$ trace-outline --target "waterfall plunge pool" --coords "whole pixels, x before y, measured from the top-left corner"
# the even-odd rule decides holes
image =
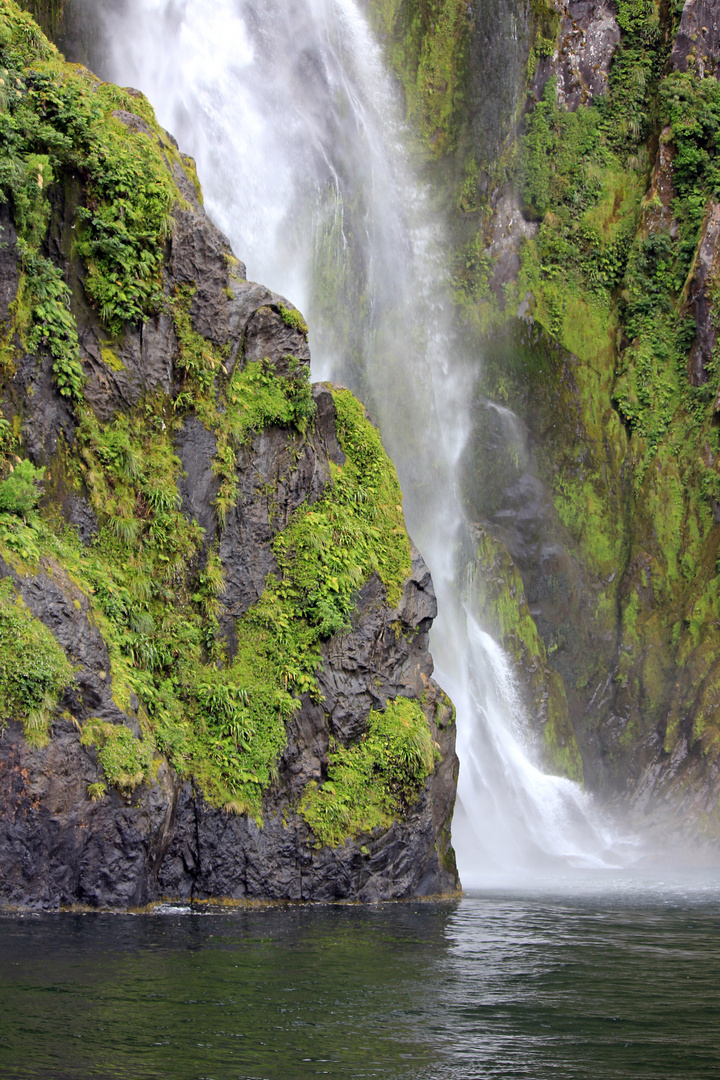
[[[314,1077],[396,1080],[640,1080],[710,1080],[720,1073],[716,1020],[720,1012],[720,909],[716,881],[650,882],[628,879],[592,883],[574,894],[487,892],[446,904],[415,903],[370,907],[345,906],[238,909],[230,913],[204,914],[168,910],[154,915],[62,914],[0,918],[0,1075],[9,1080],[301,1080]]]

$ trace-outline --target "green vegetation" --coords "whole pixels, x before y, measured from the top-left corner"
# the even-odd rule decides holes
[[[426,0],[418,4],[403,3],[399,0],[371,0],[371,14],[381,34],[388,42],[391,63],[401,80],[405,96],[408,120],[415,126],[429,152],[437,158],[455,149],[467,104],[467,98],[472,11],[465,0]]]
[[[7,459],[2,470],[8,474],[0,483],[0,543],[15,555],[25,559],[36,559],[40,556],[37,541],[39,521],[37,505],[40,492],[38,486],[43,481],[44,469],[36,469],[29,460],[17,461],[14,466]],[[7,421],[3,421],[6,433],[9,427]],[[14,445],[16,441],[13,437],[9,445]]]
[[[193,283],[163,291],[173,206],[183,203],[171,174],[179,164],[196,181],[140,94],[106,85],[63,59],[11,0],[0,0],[0,195],[18,232],[19,287],[0,335],[0,377],[8,385],[19,351],[50,354],[56,389],[72,406],[72,420],[43,469],[22,458],[23,415],[9,389],[0,421],[0,556],[20,577],[48,574],[101,633],[111,661],[102,678],[128,725],[91,717],[82,724],[81,743],[93,748],[103,775],[86,789],[89,800],[101,800],[111,788],[127,798],[138,785],[155,777],[163,756],[183,779],[192,777],[210,805],[262,819],[264,795],[276,777],[290,722],[306,695],[321,701],[318,677],[323,641],[351,629],[358,591],[375,574],[383,584],[390,607],[398,604],[412,563],[397,476],[364,409],[346,390],[333,390],[343,466],[331,464],[324,490],[296,508],[280,530],[276,487],[264,485],[276,570],[266,578],[260,600],[235,621],[231,650],[221,627],[226,580],[218,541],[209,544],[203,529],[181,512],[177,439],[187,421],[197,418],[218,441],[212,468],[219,482],[214,508],[221,534],[238,499],[239,470],[254,439],[269,427],[284,428],[289,458],[297,462],[318,437],[307,364],[284,356],[282,377],[268,358],[246,363],[225,344],[208,341],[193,327]],[[31,616],[7,580],[0,589],[0,720],[22,719],[27,737],[37,747],[48,742],[51,712],[74,676],[70,662],[49,630]],[[172,318],[178,344],[172,393],[148,392],[134,407],[101,421],[86,400],[75,313],[84,303],[80,288],[96,315],[101,361],[109,371],[120,372],[123,338],[130,325],[161,313]],[[435,761],[430,730],[418,703],[402,700],[371,716],[361,766],[372,775],[373,809],[357,810],[357,822],[386,822],[412,805]],[[84,545],[58,512],[69,496],[87,500],[98,527]],[[305,336],[309,330],[299,311],[281,304],[278,313],[287,326]],[[326,815],[330,787],[319,794],[318,815]]]
[[[262,795],[276,775],[278,758],[287,744],[286,723],[299,708],[302,693],[318,694],[316,674],[322,640],[349,627],[357,589],[375,572],[384,581],[391,603],[397,602],[410,567],[409,543],[403,525],[400,488],[377,432],[349,391],[337,391],[338,437],[348,460],[335,474],[322,499],[299,508],[273,544],[281,576],[268,578],[262,598],[236,625],[238,651],[230,662],[218,630],[219,604],[225,585],[218,553],[210,550],[200,562],[202,531],[180,513],[176,480],[180,465],[171,443],[179,422],[169,401],[151,400],[132,416],[120,414],[103,427],[86,407],[81,408],[77,438],[78,458],[67,463],[86,487],[101,528],[90,547],[82,548],[71,529],[61,529],[50,519],[36,518],[35,552],[59,564],[81,588],[108,645],[112,663],[112,690],[119,706],[128,710],[131,692],[140,698],[141,742],[125,727],[93,721],[85,725],[83,739],[96,745],[107,783],[125,792],[150,775],[154,753],[165,754],[182,776],[194,776],[210,802],[236,812],[261,813]],[[255,431],[262,429],[262,412],[252,413],[256,384],[251,377],[263,367],[250,364],[234,383],[239,409],[244,393]],[[305,403],[298,424],[309,434],[306,391],[265,371],[258,394],[272,393],[263,380],[287,383],[287,394]],[[34,495],[22,489],[22,497],[32,503]],[[282,422],[290,425],[292,413],[284,412]],[[267,423],[279,422],[272,409]],[[238,420],[244,439],[250,435]]]
[[[77,329],[70,308],[70,293],[61,271],[42,253],[51,218],[51,195],[61,175],[80,175],[84,190],[84,203],[75,208],[75,251],[86,267],[85,290],[112,336],[122,334],[124,325],[158,311],[162,300],[161,274],[166,240],[170,233],[172,204],[180,198],[166,165],[169,158],[179,158],[144,99],[98,80],[83,69],[67,65],[29,17],[8,0],[0,0],[0,76],[2,80],[2,110],[0,114],[0,199],[11,204],[19,236],[19,249],[25,274],[15,311],[15,327],[31,351],[45,344],[53,358],[53,369],[60,391],[77,403],[82,397],[83,378],[79,360]],[[119,109],[140,118],[133,132],[113,115]]]
[[[14,595],[11,580],[6,578],[0,582],[0,725],[4,726],[9,719],[22,719],[26,739],[32,746],[41,748],[47,744],[50,717],[62,691],[74,682],[73,671],[63,651],[50,631],[38,620],[34,618],[19,596]]]
[[[320,846],[338,846],[347,838],[388,826],[393,818],[405,814],[416,801],[434,767],[435,751],[429,727],[419,702],[397,697],[388,703],[384,712],[371,711],[366,734],[356,743],[347,747],[336,745],[329,755],[328,779],[320,785],[311,781],[303,796],[299,811],[312,830]]]
[[[280,314],[285,324],[291,328],[296,330],[307,337],[309,332],[307,324],[298,310],[289,308],[280,303],[279,308]]]
[[[39,495],[37,484],[42,481],[44,474],[44,469],[36,469],[29,460],[23,460],[10,473],[5,480],[0,481],[0,515],[11,514],[23,516],[36,509]]]
[[[366,417],[363,406],[347,390],[334,390],[338,440],[347,460],[342,467],[333,466],[333,484],[326,496],[310,507],[303,507],[275,541],[275,553],[294,600],[322,636],[328,636],[348,627],[356,590],[373,573],[377,573],[387,590],[390,605],[398,604],[411,564],[409,544],[402,514],[402,496],[394,468],[382,446],[379,433]]]
[[[440,111],[453,99],[459,106],[428,151],[427,159],[444,158],[440,183],[454,185],[455,297],[470,343],[484,357],[477,394],[511,406],[527,423],[538,472],[553,496],[559,520],[555,538],[583,568],[596,648],[582,670],[572,668],[555,641],[563,629],[543,627],[549,663],[561,671],[574,715],[582,716],[603,671],[618,662],[616,714],[629,716],[616,757],[618,763],[654,729],[664,732],[668,754],[683,733],[707,754],[718,753],[717,672],[713,664],[720,646],[717,518],[720,501],[720,446],[715,408],[719,373],[717,348],[700,373],[688,363],[696,328],[688,312],[689,285],[695,270],[698,244],[711,200],[720,198],[719,132],[720,88],[715,77],[699,77],[691,55],[688,73],[671,73],[668,61],[683,5],[663,7],[649,0],[619,0],[616,9],[622,36],[610,69],[608,93],[570,113],[557,104],[554,80],[520,120],[519,128],[493,164],[480,159],[473,127],[475,106],[467,94],[454,97],[450,77],[435,92]],[[430,143],[434,132],[418,108],[419,62],[449,5],[373,0],[372,10],[419,133]],[[521,196],[525,215],[537,223],[537,233],[522,244],[520,273],[499,288],[488,248],[493,223],[492,196],[513,187]],[[519,664],[534,651],[534,635],[513,596],[514,578],[504,574],[500,597],[495,597],[500,632]],[[558,43],[559,14],[542,0],[533,0],[527,85]],[[475,453],[464,485],[471,512],[483,520],[481,503],[500,480]],[[461,77],[467,51],[455,48],[455,76]],[[708,283],[711,302],[717,304],[716,266]],[[515,322],[518,307],[533,324]],[[584,717],[586,738],[596,720]]]
[[[113,724],[94,718],[84,723],[80,743],[85,746],[96,745],[97,755],[107,781],[121,792],[130,792],[142,781],[149,771],[152,763],[152,745],[145,741],[137,739],[129,729],[121,724]],[[91,784],[88,793],[93,800],[104,794],[105,784]]]

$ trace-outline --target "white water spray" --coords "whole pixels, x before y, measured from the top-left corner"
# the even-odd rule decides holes
[[[202,0],[126,0],[122,13],[111,18],[108,37],[113,43],[110,78],[143,89],[155,106],[159,118],[196,159],[208,211],[248,267],[249,276],[286,295],[304,311],[312,328],[313,375],[349,384],[369,404],[400,474],[408,524],[432,571],[441,611],[431,637],[438,679],[457,705],[460,787],[454,837],[464,884],[561,867],[612,865],[610,833],[578,784],[541,772],[509,661],[464,606],[459,586],[471,545],[455,492],[455,474],[470,428],[472,367],[453,338],[444,239],[431,194],[414,173],[396,91],[384,69],[381,54],[354,0]]]

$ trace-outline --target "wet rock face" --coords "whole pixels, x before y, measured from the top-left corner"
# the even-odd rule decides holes
[[[522,214],[518,192],[508,192],[501,195],[495,207],[489,239],[489,243],[484,252],[493,262],[492,288],[501,310],[505,310],[505,295],[503,286],[515,280],[520,270],[520,246],[523,240],[533,238],[538,232],[538,223],[527,221]]]
[[[614,8],[610,2],[593,3],[589,0],[571,0],[556,6],[562,12],[557,48],[553,56],[540,62],[532,87],[533,96],[538,100],[547,81],[554,74],[557,78],[557,100],[570,111],[574,111],[581,105],[588,105],[596,97],[606,92],[610,65],[621,35]]]
[[[11,219],[8,204],[0,204],[0,323],[5,323],[9,316],[10,306],[16,297],[19,277],[16,252],[17,234],[13,223]]]
[[[688,290],[688,309],[696,323],[696,335],[691,348],[688,364],[689,374],[692,384],[696,386],[702,385],[708,380],[707,368],[713,358],[718,334],[710,290],[720,271],[720,204],[713,202],[707,215],[691,281]],[[720,394],[716,402],[716,412],[720,407]]]
[[[687,0],[683,8],[680,25],[671,56],[671,63],[676,70],[686,71],[693,66],[699,77],[711,76],[720,77],[720,5],[717,0]]]

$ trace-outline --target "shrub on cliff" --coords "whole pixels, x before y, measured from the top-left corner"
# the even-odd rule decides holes
[[[45,470],[36,468],[29,460],[23,460],[15,468],[6,479],[0,482],[0,513],[8,513],[20,515],[25,515],[36,508],[39,495],[38,485],[43,479]]]

